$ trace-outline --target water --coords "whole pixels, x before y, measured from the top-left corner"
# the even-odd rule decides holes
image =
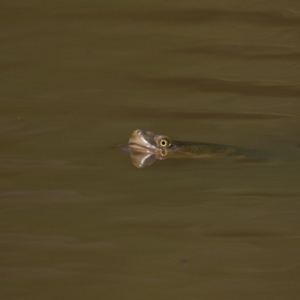
[[[300,62],[300,7],[295,1],[257,2],[182,2],[142,4],[138,1],[101,3],[97,1],[53,1],[46,3],[31,1],[1,1],[1,99],[0,104],[1,164],[1,266],[0,299],[121,299],[254,299],[299,299],[300,197],[299,178],[300,170],[300,103]],[[115,144],[127,142],[132,131],[138,128],[165,134],[175,139],[226,144],[262,150],[272,154],[270,162],[253,164],[234,164],[227,162],[164,159],[145,169],[136,169],[127,154],[114,149]]]

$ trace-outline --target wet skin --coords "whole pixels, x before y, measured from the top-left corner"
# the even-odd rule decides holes
[[[157,159],[161,160],[170,157],[183,157],[198,158],[221,157],[232,157],[238,159],[246,159],[252,156],[250,150],[233,146],[216,144],[193,142],[175,141],[164,135],[156,134],[152,132],[138,129],[133,132],[125,149],[130,152],[133,164],[139,168],[151,165]]]

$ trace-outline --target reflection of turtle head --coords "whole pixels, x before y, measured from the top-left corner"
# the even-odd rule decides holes
[[[141,168],[152,165],[156,160],[156,156],[153,154],[140,152],[136,151],[132,151],[131,153],[130,151],[130,155],[133,165],[137,167],[137,168]]]
[[[167,153],[164,155],[154,154],[137,151],[132,151],[131,150],[130,155],[133,165],[137,167],[137,168],[141,168],[149,166],[153,164],[157,159],[160,160],[166,159],[168,157],[168,153]]]

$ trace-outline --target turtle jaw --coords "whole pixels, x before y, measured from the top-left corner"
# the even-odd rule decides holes
[[[156,144],[155,140],[156,136],[155,134],[149,131],[141,130],[138,129],[133,132],[129,140],[128,145],[132,150],[148,153],[156,153],[160,151],[160,149]]]

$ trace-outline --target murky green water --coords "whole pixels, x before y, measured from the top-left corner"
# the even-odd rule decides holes
[[[300,217],[300,81],[300,5],[294,1],[251,1],[243,4],[234,1],[168,2],[153,1],[149,3],[115,1],[104,4],[97,1],[32,1],[2,1],[0,8],[1,39],[0,160],[1,171],[0,212],[1,240],[0,299],[280,299],[299,299]],[[168,135],[174,139],[227,144],[257,149],[271,153],[268,163],[238,164],[217,161],[171,160],[160,161],[145,169],[136,169],[127,154],[113,148],[118,143],[127,142],[132,131],[140,128]]]

